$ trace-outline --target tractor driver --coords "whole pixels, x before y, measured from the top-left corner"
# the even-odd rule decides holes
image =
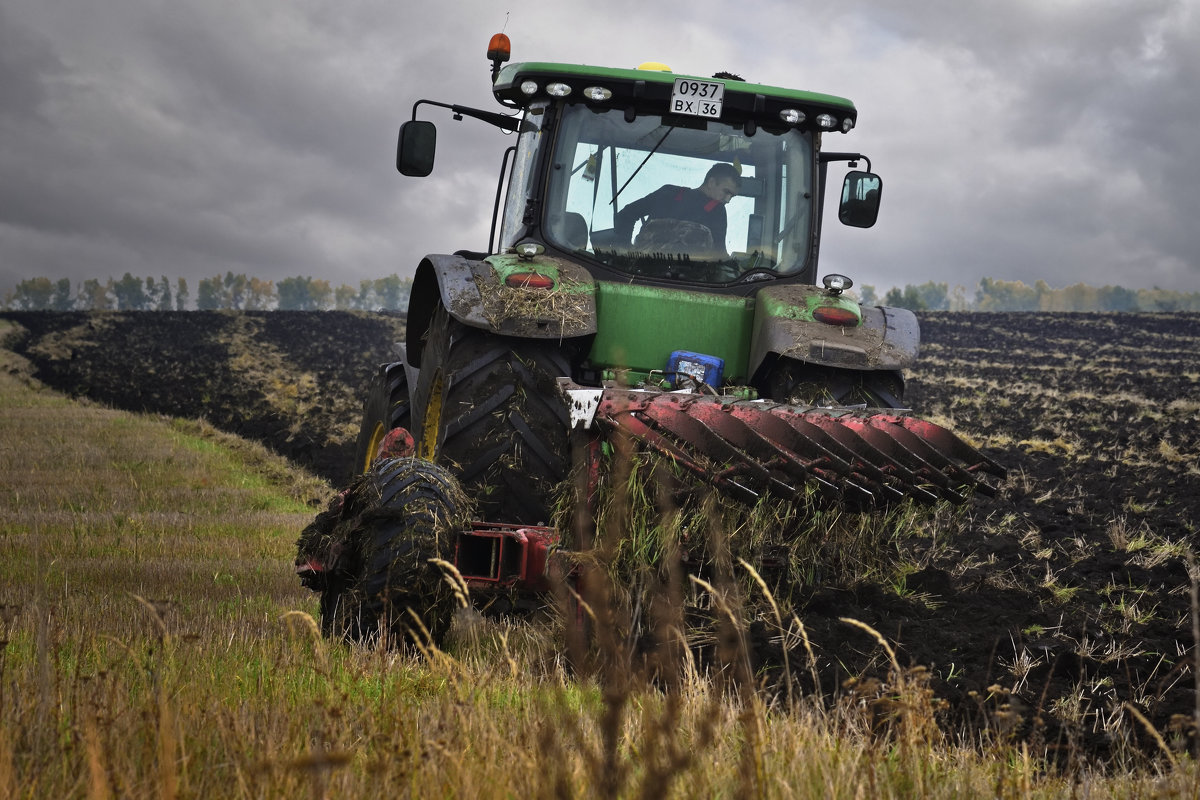
[[[673,219],[696,223],[707,228],[712,234],[712,248],[719,257],[727,255],[725,247],[727,226],[726,204],[738,193],[740,186],[740,173],[732,164],[721,162],[709,169],[701,186],[697,188],[687,188],[668,184],[621,209],[616,216],[615,229],[619,241],[630,242],[635,224],[638,220]]]

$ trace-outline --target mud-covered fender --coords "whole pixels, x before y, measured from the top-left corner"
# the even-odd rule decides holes
[[[482,300],[474,280],[473,261],[463,256],[456,255],[428,255],[420,262],[414,276],[408,304],[405,337],[405,347],[408,363],[419,368],[423,348],[422,342],[438,303],[442,302],[447,309],[482,308]],[[466,319],[451,311],[457,319],[478,328],[482,317],[472,323],[470,314]]]
[[[408,309],[405,335],[408,364],[420,367],[422,342],[438,303],[444,305],[451,317],[463,324],[502,335],[521,338],[564,339],[594,334],[596,329],[595,281],[586,269],[572,262],[543,254],[530,258],[521,258],[513,254],[495,255],[477,261],[463,254],[426,256],[420,263],[414,276]],[[533,273],[550,277],[553,288],[535,288],[527,285],[511,286],[504,279],[517,273]]]
[[[769,357],[776,355],[815,365],[863,370],[904,370],[917,358],[919,346],[919,325],[915,315],[907,309],[861,306],[862,323],[852,328],[821,323],[812,318],[810,298],[825,294],[821,288],[801,285],[766,287],[758,293],[751,343],[751,374],[755,373]]]

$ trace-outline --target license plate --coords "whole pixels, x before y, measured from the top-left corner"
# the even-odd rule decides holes
[[[676,77],[671,98],[671,113],[713,118],[719,118],[721,114],[725,84],[718,82]]]

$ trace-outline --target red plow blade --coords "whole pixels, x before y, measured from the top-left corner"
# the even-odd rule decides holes
[[[1005,469],[943,427],[892,410],[794,407],[763,401],[683,393],[625,389],[590,389],[564,384],[575,421],[627,433],[723,491],[749,503],[766,493],[794,500],[811,484],[827,499],[855,507],[882,506],[908,498],[927,504],[943,500],[961,505],[974,491],[993,496],[996,490],[986,477],[1005,478]]]

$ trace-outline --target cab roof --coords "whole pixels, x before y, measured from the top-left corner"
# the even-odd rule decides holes
[[[493,84],[493,94],[503,105],[525,107],[536,100],[547,98],[546,85],[559,82],[571,87],[570,99],[601,105],[581,95],[585,87],[598,86],[613,92],[606,104],[618,107],[636,106],[640,113],[666,109],[677,78],[724,83],[724,106],[738,116],[751,116],[764,120],[778,120],[780,111],[790,108],[800,108],[811,123],[820,113],[832,114],[839,121],[833,130],[850,130],[856,121],[857,111],[850,99],[827,94],[765,85],[732,79],[684,75],[660,69],[625,69],[550,62],[518,62],[502,67]],[[529,80],[538,86],[532,95],[521,88]],[[842,122],[849,120],[849,127],[843,127]]]

